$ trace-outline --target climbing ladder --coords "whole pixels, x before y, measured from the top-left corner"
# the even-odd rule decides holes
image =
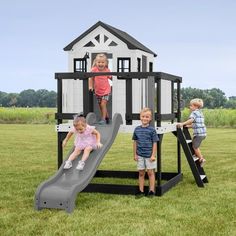
[[[192,139],[190,134],[188,128],[184,127],[183,129],[179,128],[176,129],[178,130],[173,132],[177,137],[182,147],[193,175],[198,186],[199,187],[204,187],[204,183],[208,183],[208,180],[204,170],[201,166],[198,158],[194,156],[194,151],[192,147]]]

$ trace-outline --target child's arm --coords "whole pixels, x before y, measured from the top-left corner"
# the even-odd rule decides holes
[[[94,84],[94,78],[90,78],[88,79],[89,81],[89,90],[90,90],[94,91],[93,90],[94,85],[93,87]]]
[[[133,145],[133,149],[134,159],[136,162],[138,160],[137,151],[137,143],[134,139]]]
[[[70,133],[69,131],[65,139],[63,140],[62,145],[63,149],[65,147],[68,141],[71,137],[73,134],[74,133],[70,131]]]
[[[156,159],[155,155],[156,157],[157,147],[157,143],[155,142],[153,143],[152,154],[150,160],[153,161],[157,160]]]
[[[108,75],[107,78],[108,79],[112,80],[112,75]],[[111,72],[109,68],[107,66],[106,71],[107,72]]]
[[[97,147],[100,148],[104,145],[100,142],[101,136],[100,134],[95,128],[92,132],[92,134],[96,136]]]
[[[192,124],[190,125],[185,125],[185,127],[190,128],[192,128]]]
[[[187,126],[191,126],[194,120],[195,119],[191,118],[186,121],[181,123],[177,123],[177,127],[182,128],[180,127]]]

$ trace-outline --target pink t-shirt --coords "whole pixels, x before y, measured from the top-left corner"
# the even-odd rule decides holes
[[[101,96],[107,95],[111,93],[111,87],[109,83],[109,78],[110,80],[111,76],[100,75],[102,76],[95,76],[93,79],[94,83],[94,87],[95,93],[96,95]],[[96,66],[91,69],[91,72],[101,72]],[[111,71],[107,68],[105,68],[103,72],[109,72]]]
[[[80,133],[73,127],[72,126],[71,133],[72,131],[75,135],[75,139],[74,144],[76,148],[77,146],[80,150],[84,150],[86,147],[90,146],[94,149],[98,148],[97,147],[96,142],[96,136],[93,134],[92,133],[96,127],[87,125],[85,129],[84,133]]]

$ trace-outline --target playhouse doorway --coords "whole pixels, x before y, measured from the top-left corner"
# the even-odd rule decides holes
[[[110,71],[113,71],[113,55],[111,53],[99,52],[97,53],[92,53],[91,56],[91,67],[92,69],[94,58],[95,60],[96,55],[102,53],[106,55],[108,59],[108,69],[109,67]],[[93,102],[94,112],[99,120],[100,118],[101,120],[101,116],[97,100],[95,94],[93,97]],[[110,81],[111,87],[111,93],[108,104],[107,103],[107,107],[108,113],[110,118],[112,118],[112,87],[112,81]]]

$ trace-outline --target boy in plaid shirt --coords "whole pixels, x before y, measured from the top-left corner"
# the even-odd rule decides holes
[[[184,122],[180,123],[177,124],[177,127],[182,127],[184,126],[193,128],[193,137],[192,144],[195,154],[196,157],[198,158],[201,165],[202,167],[205,161],[206,161],[202,155],[200,149],[201,142],[206,138],[206,127],[204,123],[204,116],[201,110],[200,110],[203,106],[203,100],[198,98],[197,98],[190,100],[190,110],[192,111],[190,115],[188,120]]]

